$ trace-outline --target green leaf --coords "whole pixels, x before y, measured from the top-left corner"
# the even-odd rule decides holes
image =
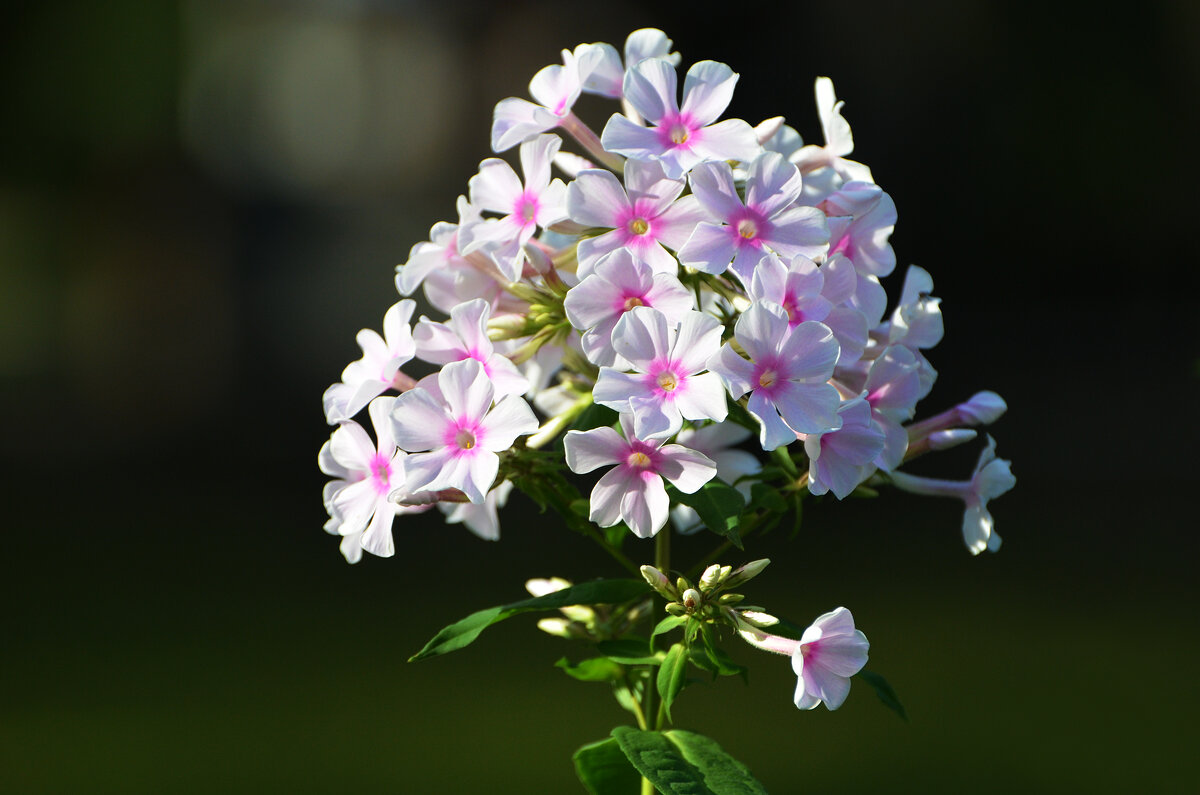
[[[578,663],[572,663],[564,656],[555,663],[555,667],[561,668],[570,676],[581,681],[613,681],[621,679],[625,673],[621,665],[605,657],[592,658],[583,660]]]
[[[409,663],[463,648],[471,643],[489,626],[519,613],[550,610],[572,605],[617,604],[648,595],[652,592],[644,581],[628,579],[595,580],[576,585],[553,593],[479,611],[444,628],[416,654],[409,658]]]
[[[673,501],[693,508],[708,529],[727,538],[740,550],[743,546],[737,529],[740,517],[745,508],[745,501],[740,493],[731,486],[717,481],[710,481],[694,493],[686,494],[672,487],[667,492]]]
[[[657,664],[661,661],[655,656],[651,654],[648,642],[642,638],[626,638],[622,639],[601,641],[596,644],[597,650],[606,657],[618,663],[626,665],[651,664]]]
[[[908,718],[905,710],[893,688],[883,676],[867,670],[861,670],[856,676],[862,679],[874,689],[878,697],[884,705],[898,714],[901,718],[907,722]]]
[[[659,635],[673,630],[685,624],[688,620],[688,616],[667,616],[658,623],[652,632],[650,637],[651,643]]]
[[[671,719],[671,705],[686,683],[686,677],[688,658],[687,649],[683,644],[677,643],[670,648],[658,672],[657,683],[657,689],[668,718]]]
[[[630,727],[618,727],[611,732],[630,763],[662,793],[669,795],[765,795],[766,791],[745,766],[730,756],[714,741],[702,735],[680,730],[657,732],[637,730]]]
[[[785,513],[788,509],[788,504],[777,488],[762,482],[756,482],[751,485],[751,499],[747,506],[748,511],[760,509],[775,513]]]
[[[594,403],[583,411],[572,425],[571,430],[585,431],[603,427],[610,427],[616,424],[618,420],[618,413],[613,409]]]
[[[748,669],[744,666],[734,663],[727,653],[716,645],[716,636],[711,624],[702,624],[702,635],[704,652],[712,664],[711,668],[704,666],[709,670],[714,670],[718,674],[727,676],[740,675],[748,683]]]
[[[577,776],[591,795],[630,795],[639,789],[641,776],[632,766],[615,739],[610,737],[604,740],[586,745],[577,750],[573,757],[574,764]]]

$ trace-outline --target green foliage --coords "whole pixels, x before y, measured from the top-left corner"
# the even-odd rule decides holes
[[[767,792],[745,766],[730,756],[714,741],[702,735],[680,730],[670,730],[659,732],[637,730],[629,727],[617,727],[612,734],[628,761],[662,793],[669,795],[759,795]]]
[[[668,651],[658,672],[657,681],[657,691],[662,700],[662,704],[668,718],[671,719],[671,706],[676,697],[682,690],[686,683],[686,676],[688,660],[687,648],[681,643],[675,643]]]
[[[788,502],[780,493],[779,489],[766,483],[756,482],[751,485],[751,498],[746,507],[747,511],[763,510],[775,513],[785,513],[788,509]]]
[[[651,641],[659,635],[673,630],[686,624],[689,619],[685,616],[667,616],[658,623],[652,632],[650,637]]]
[[[649,643],[643,638],[630,637],[613,640],[600,641],[596,645],[597,650],[606,657],[618,663],[626,665],[651,664],[657,665],[660,661],[658,657],[650,653]]]
[[[615,739],[610,737],[604,740],[586,745],[577,750],[573,757],[574,764],[577,776],[591,795],[631,795],[640,787],[640,775],[632,766]]]
[[[700,649],[712,666],[702,666],[718,675],[728,676],[739,675],[748,683],[748,668],[734,663],[727,653],[716,644],[716,634],[712,624],[704,623],[701,627],[700,636],[701,642]]]
[[[649,595],[652,591],[644,581],[628,579],[610,579],[578,584],[553,593],[479,611],[444,628],[408,661],[412,662],[439,655],[462,648],[470,644],[488,627],[519,613],[557,609],[571,605],[618,604]]]
[[[601,657],[586,659],[576,663],[572,663],[564,656],[555,663],[555,667],[561,668],[570,676],[581,681],[615,681],[621,679],[624,675],[624,670],[620,664],[606,657]]]
[[[733,487],[713,479],[692,494],[686,494],[672,487],[668,489],[668,494],[673,501],[693,508],[707,528],[726,538],[740,550],[743,546],[737,528],[746,504],[741,494]]]
[[[871,671],[861,670],[856,676],[864,681],[872,687],[883,704],[898,714],[903,720],[908,721],[906,710],[900,702],[897,695],[892,687],[884,677]]]

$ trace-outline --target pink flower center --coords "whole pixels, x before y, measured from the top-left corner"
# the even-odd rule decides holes
[[[518,199],[514,208],[514,214],[521,225],[525,226],[533,223],[536,218],[539,206],[536,195],[526,192]]]
[[[739,236],[747,240],[753,240],[758,234],[758,229],[753,220],[746,218],[738,222],[735,228]]]
[[[389,484],[391,469],[391,464],[387,457],[381,454],[377,454],[372,457],[368,463],[369,476],[372,481],[372,486],[377,494],[384,495],[390,491]]]
[[[680,122],[670,125],[668,136],[673,143],[678,144],[684,144],[690,139],[690,130]]]
[[[623,310],[628,311],[633,308],[646,305],[642,297],[634,295],[635,296],[628,296],[623,303]]]
[[[672,392],[678,387],[678,379],[675,373],[668,371],[664,371],[658,375],[656,381],[659,387],[665,391]]]
[[[455,433],[454,442],[461,450],[471,450],[476,446],[477,440],[476,436],[470,429],[462,428]]]
[[[638,217],[631,220],[628,225],[628,230],[632,235],[639,236],[647,234],[650,228],[648,221],[640,217]]]
[[[805,316],[803,310],[799,307],[798,298],[793,294],[789,293],[785,297],[782,305],[789,319],[789,325],[794,326],[805,320]]]
[[[768,368],[763,370],[758,377],[758,381],[759,387],[768,388],[775,384],[778,378],[778,374],[773,370]]]

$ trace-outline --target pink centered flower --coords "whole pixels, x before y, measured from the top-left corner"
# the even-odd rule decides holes
[[[495,390],[479,361],[467,359],[446,365],[436,377],[440,397],[423,388],[412,389],[397,398],[391,412],[391,426],[398,446],[412,453],[406,461],[406,488],[411,492],[455,488],[463,491],[472,503],[482,503],[497,474],[499,462],[497,453],[511,447],[517,436],[530,434],[537,430],[537,420],[529,406],[517,395],[508,395],[492,406]]]
[[[714,124],[729,104],[738,76],[727,65],[711,61],[700,61],[690,68],[685,79],[682,106],[677,99],[677,76],[674,65],[664,58],[647,58],[628,69],[624,77],[623,90],[625,99],[652,127],[643,127],[618,113],[612,116],[602,132],[601,142],[605,150],[640,160],[658,160],[669,178],[678,179],[699,163],[711,160],[750,161],[761,151],[753,130],[745,121],[734,118]]]
[[[663,482],[664,478],[684,493],[693,493],[716,474],[716,465],[704,455],[682,446],[653,440],[640,440],[633,435],[632,418],[624,414],[619,418],[624,438],[612,428],[600,428],[584,432],[570,430],[563,441],[567,464],[574,473],[586,473],[605,465],[616,465],[596,483],[591,494],[589,519],[602,527],[609,527],[623,520],[638,537],[647,538],[656,534],[666,522],[669,514],[669,502]]]

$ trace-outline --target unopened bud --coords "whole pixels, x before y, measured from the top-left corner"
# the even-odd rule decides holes
[[[527,259],[529,265],[537,274],[544,274],[552,268],[551,260],[547,253],[538,246],[528,242],[522,249]]]
[[[700,592],[694,589],[689,588],[682,593],[681,601],[684,607],[690,612],[694,611],[703,603],[703,598]]]
[[[549,634],[560,637],[567,638],[572,636],[570,629],[569,622],[563,618],[545,618],[537,621],[537,627],[541,630]]]
[[[734,605],[739,603],[745,599],[744,595],[731,593],[722,594],[718,599],[718,603],[721,605]]]
[[[768,559],[759,559],[748,563],[733,571],[725,580],[725,587],[731,588],[746,582],[753,578],[762,572],[771,561]]]
[[[678,617],[686,615],[688,611],[683,605],[677,602],[670,602],[665,607],[665,609],[670,615]]]
[[[981,391],[973,396],[965,403],[959,405],[958,409],[964,420],[974,424],[988,425],[994,422],[1002,416],[1007,409],[1006,403],[1000,395],[991,391]]]
[[[654,567],[649,565],[643,565],[640,570],[642,575],[648,584],[658,593],[670,601],[675,601],[679,598],[679,594],[664,574]]]
[[[677,579],[676,587],[678,592],[683,593],[688,590],[692,588],[691,584],[685,577],[681,577]]]
[[[722,567],[718,564],[712,564],[706,568],[701,577],[699,583],[700,589],[706,592],[712,590],[720,584],[721,580]]]
[[[770,614],[761,611],[751,610],[741,610],[738,614],[743,620],[752,625],[759,628],[766,628],[778,624],[780,620],[776,617]]]

